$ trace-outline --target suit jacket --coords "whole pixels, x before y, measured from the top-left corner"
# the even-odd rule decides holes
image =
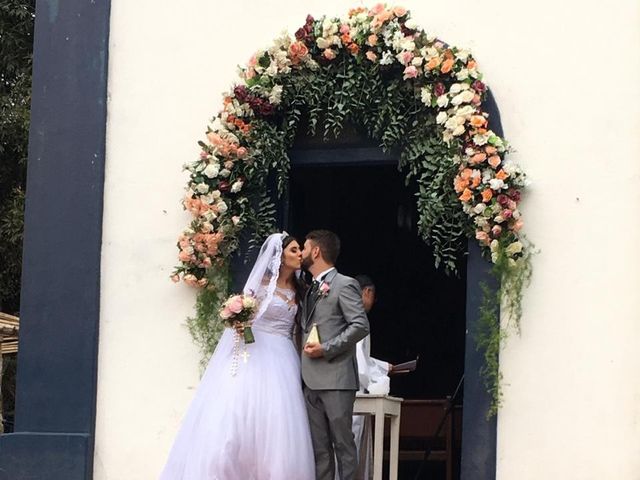
[[[319,294],[315,302],[311,302],[308,291],[302,304],[302,311],[300,319],[303,340],[306,342],[314,322],[317,326],[325,356],[313,359],[301,353],[301,368],[303,381],[308,388],[315,390],[357,390],[359,386],[355,344],[369,333],[369,323],[362,302],[360,287],[356,280],[332,270],[323,281],[330,287],[326,295]]]

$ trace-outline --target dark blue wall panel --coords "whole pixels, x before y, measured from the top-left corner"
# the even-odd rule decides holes
[[[0,436],[0,479],[85,479],[91,477],[95,415],[100,286],[100,262],[105,151],[109,1],[66,0],[54,1],[38,0],[36,11],[32,106],[26,205],[20,340],[18,362],[15,434]]]

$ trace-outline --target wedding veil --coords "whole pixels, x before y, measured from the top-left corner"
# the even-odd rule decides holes
[[[283,248],[282,247],[283,240],[289,235],[285,232],[281,233],[272,234],[266,239],[261,248],[255,263],[244,286],[243,293],[257,298],[259,303],[258,310],[254,318],[254,321],[260,318],[272,300],[275,292],[280,268]]]

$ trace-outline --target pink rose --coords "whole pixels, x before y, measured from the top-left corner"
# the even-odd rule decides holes
[[[418,69],[414,66],[410,66],[405,68],[403,77],[405,80],[411,78],[416,78],[418,74]]]
[[[506,209],[501,212],[501,216],[505,219],[510,219],[513,215],[512,211],[508,209]]]
[[[175,283],[178,283],[180,280],[180,276],[178,274],[174,274],[176,275],[171,276],[171,281]]]
[[[240,222],[240,217],[238,216],[232,216],[231,221],[232,219],[233,224],[237,226]]]
[[[328,295],[330,288],[329,284],[328,284],[324,282],[323,281],[319,287],[320,294],[324,296]]]
[[[210,257],[205,257],[203,261],[202,262],[203,267],[208,268],[212,266],[212,262]]]
[[[495,225],[491,230],[491,232],[494,237],[498,237],[502,232],[502,227],[498,225]]]
[[[181,250],[179,254],[179,260],[183,262],[189,262],[191,259],[191,254],[185,251],[186,250]]]
[[[231,170],[233,167],[233,161],[232,161],[229,160],[224,163],[224,168],[228,169],[226,170]]]
[[[397,6],[393,8],[393,12],[396,17],[403,17],[407,12],[407,11],[404,7],[398,6]]]
[[[221,311],[220,313],[220,317],[224,320],[225,320],[229,319],[232,315],[232,313],[229,309],[228,307],[224,307]]]
[[[244,147],[239,147],[237,150],[237,156],[240,158],[244,157],[247,153],[247,149]]]
[[[208,281],[206,278],[199,279],[197,283],[199,287],[203,287],[207,285]]]
[[[369,13],[372,15],[376,15],[384,11],[385,9],[385,5],[382,3],[378,3],[371,9]]]
[[[240,313],[242,311],[243,307],[242,297],[240,295],[236,295],[232,297],[231,297],[228,302],[227,307],[232,312],[236,314]]]
[[[482,231],[478,231],[475,236],[477,240],[479,240],[482,244],[489,245],[490,241],[490,237],[489,236],[486,232]]]
[[[340,26],[340,33],[342,34],[346,34],[350,32],[350,28],[349,25],[344,24]]]
[[[405,66],[409,64],[414,57],[414,56],[413,52],[407,51],[403,51],[400,55],[401,59],[401,63]]]
[[[332,49],[328,48],[323,51],[323,55],[326,59],[331,60],[335,59],[336,58],[336,54]]]
[[[183,277],[183,281],[189,285],[192,286],[197,286],[197,278],[192,274],[188,274]]]
[[[515,232],[519,232],[523,226],[524,225],[522,220],[517,220],[514,224],[512,228],[513,231]]]

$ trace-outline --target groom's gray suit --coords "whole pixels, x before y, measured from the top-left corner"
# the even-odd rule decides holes
[[[301,326],[305,343],[314,322],[317,326],[324,356],[320,358],[310,358],[302,353],[301,366],[305,398],[311,429],[316,465],[316,480],[334,480],[335,457],[341,480],[353,480],[357,465],[356,448],[352,432],[353,403],[359,386],[355,344],[369,333],[369,323],[362,304],[360,288],[356,280],[340,274],[334,269],[325,276],[324,281],[330,289],[324,294],[311,288],[302,304]]]

